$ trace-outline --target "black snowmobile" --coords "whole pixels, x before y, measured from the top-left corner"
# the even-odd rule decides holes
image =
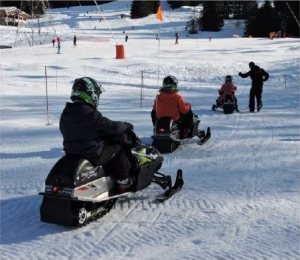
[[[181,139],[181,132],[182,130],[180,124],[169,117],[163,117],[155,121],[156,122],[154,130],[154,133],[152,137],[153,140],[152,145],[158,149],[162,153],[170,153],[174,151],[178,148],[180,144],[183,139]],[[200,139],[199,144],[202,145],[208,140],[210,139],[211,135],[210,127],[207,128],[206,132],[198,130],[199,124],[200,124],[200,120],[197,115],[194,115],[194,123],[192,129],[191,129],[187,138],[192,139],[195,135]]]
[[[138,172],[134,177],[134,183],[131,190],[127,193],[119,194],[117,190],[117,180],[112,177],[104,165],[95,167],[87,160],[79,157],[67,155],[63,156],[52,168],[45,181],[45,191],[38,194],[43,195],[43,200],[40,209],[41,222],[53,223],[66,226],[82,226],[90,222],[103,216],[111,210],[118,198],[144,189],[154,182],[166,190],[163,194],[157,197],[158,201],[162,202],[169,198],[182,188],[184,183],[182,177],[182,170],[178,169],[175,184],[172,186],[171,176],[158,172],[162,165],[163,157],[155,147],[141,143],[138,137],[131,149],[132,154],[136,159],[139,165]]]
[[[216,111],[219,108],[223,109],[223,113],[226,114],[231,114],[235,111],[239,112],[239,111],[236,104],[235,103],[234,98],[234,94],[230,95],[225,95],[223,104],[218,104],[218,101],[215,102],[217,103],[212,105],[212,110]]]

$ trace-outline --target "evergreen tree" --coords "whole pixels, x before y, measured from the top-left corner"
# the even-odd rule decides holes
[[[299,37],[299,2],[293,1],[281,1],[275,0],[274,3],[275,9],[278,14],[279,22],[279,29],[283,34],[292,35]],[[296,16],[297,20],[295,18]]]
[[[259,25],[256,18],[258,11],[258,5],[256,1],[255,4],[251,6],[248,10],[248,16],[245,22],[245,27],[244,36],[248,37],[251,36],[255,36],[256,34],[256,29]]]
[[[131,6],[131,18],[134,19],[146,17],[151,14],[153,14],[157,12],[159,4],[160,4],[159,0],[147,1],[141,1],[133,0]]]
[[[224,24],[223,16],[221,12],[221,6],[220,2],[216,1],[206,1],[208,2],[203,2],[203,9],[201,13],[202,14],[199,20],[199,27],[201,31],[220,31]]]
[[[188,6],[190,5],[190,1],[168,1],[170,0],[167,1],[171,8],[172,9],[177,9],[183,6]]]
[[[196,16],[196,10],[194,6],[193,14],[190,21],[187,23],[187,27],[190,34],[197,34],[198,32],[198,23],[199,25],[198,18]]]

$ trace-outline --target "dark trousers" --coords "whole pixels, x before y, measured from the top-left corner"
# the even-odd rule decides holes
[[[249,99],[249,109],[250,111],[254,111],[255,109],[255,98],[256,100],[256,105],[259,106],[262,104],[262,97],[263,87],[261,86],[252,86],[250,90]]]
[[[121,145],[117,144],[112,144],[104,146],[103,150],[100,156],[94,160],[93,160],[96,165],[103,165],[105,169],[106,170],[113,175],[116,179],[121,180],[128,178],[130,173],[131,165],[128,155],[126,154],[130,152],[131,151],[126,151],[126,148],[123,148]]]

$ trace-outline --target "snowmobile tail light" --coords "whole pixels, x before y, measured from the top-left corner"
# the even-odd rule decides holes
[[[164,132],[166,130],[163,128],[157,129],[161,132]]]
[[[54,193],[57,193],[59,189],[59,186],[54,186],[52,189],[53,194]]]
[[[90,189],[86,186],[83,186],[79,188],[76,190],[82,191]]]

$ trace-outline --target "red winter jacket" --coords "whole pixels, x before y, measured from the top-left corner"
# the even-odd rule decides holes
[[[177,93],[172,93],[160,92],[162,93],[158,94],[154,102],[153,106],[153,110],[157,111],[156,112],[156,116],[158,119],[162,117],[170,117],[174,119],[172,120],[178,120],[180,117],[180,113],[185,114],[189,111],[191,107],[189,103],[185,103],[182,96]]]
[[[237,87],[231,83],[230,82],[226,82],[228,83],[223,84],[220,90],[219,89],[219,93],[224,99],[225,95],[231,94],[237,90]]]

